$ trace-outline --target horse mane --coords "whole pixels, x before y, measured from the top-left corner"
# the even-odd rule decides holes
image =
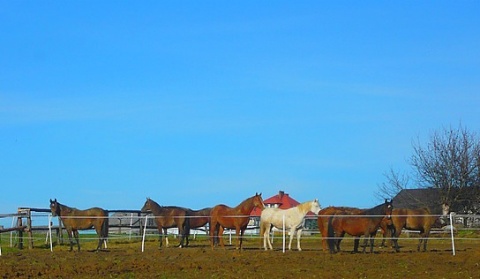
[[[302,203],[296,206],[302,211],[309,211],[312,203],[317,202],[319,201],[316,199]]]
[[[383,209],[385,205],[385,203],[382,203],[372,208],[364,210],[363,214],[366,215],[384,215]]]
[[[303,211],[309,209],[310,205],[313,201],[308,201],[306,202],[300,203],[300,204],[296,206],[300,209],[302,210],[300,211]]]
[[[59,208],[59,211],[65,213],[70,213],[76,210],[76,208],[70,207],[61,203],[57,201],[55,201],[57,204]]]

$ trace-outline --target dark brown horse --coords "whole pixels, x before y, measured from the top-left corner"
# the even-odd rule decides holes
[[[233,208],[227,206],[223,204],[216,205],[211,212],[210,230],[211,244],[212,250],[216,242],[215,240],[217,237],[222,248],[224,247],[223,238],[220,236],[224,229],[235,229],[237,240],[236,249],[242,249],[242,240],[244,232],[250,219],[250,212],[256,207],[263,209],[265,208],[261,194],[257,194],[243,201],[237,206]]]
[[[328,219],[333,215],[353,215],[362,213],[362,209],[350,207],[338,207],[330,206],[323,209],[319,212],[317,220],[318,228],[322,237],[322,247],[324,251],[327,251],[328,227]],[[337,250],[340,250],[340,245],[341,239],[336,242],[337,246]],[[342,238],[343,236],[337,236]]]
[[[360,238],[362,235],[364,238],[363,254],[370,238],[370,252],[373,253],[374,237],[384,217],[390,217],[392,210],[392,202],[385,200],[385,203],[379,205],[373,208],[364,210],[359,214],[348,216],[330,216],[328,223],[328,242],[331,253],[335,253],[338,246],[338,243],[341,238],[346,233],[355,237],[354,244],[354,248],[353,252],[357,254]]]
[[[210,221],[210,216],[212,208],[208,207],[209,208],[205,208],[198,210],[193,210],[189,209],[187,212],[188,223],[187,226],[185,238],[186,242],[185,246],[189,246],[189,242],[190,230],[193,229],[203,227],[205,227]]]
[[[106,241],[108,237],[108,212],[101,208],[96,207],[84,210],[81,210],[64,205],[57,202],[57,199],[53,200],[50,199],[50,208],[53,216],[59,216],[63,223],[63,224],[67,231],[70,243],[70,251],[73,251],[73,246],[72,233],[76,241],[78,247],[78,251],[80,251],[79,236],[78,230],[95,229],[99,239],[96,250],[100,249],[103,241]]]
[[[384,238],[382,242],[383,247],[385,239],[390,233],[394,245],[394,249],[398,252],[400,251],[398,244],[398,239],[403,229],[412,230],[418,230],[420,234],[419,242],[417,248],[419,252],[423,241],[423,251],[426,251],[427,243],[431,228],[434,225],[441,215],[446,216],[449,212],[449,206],[446,204],[442,204],[442,212],[438,212],[432,213],[429,208],[409,209],[393,209],[391,217],[391,223],[386,220],[382,221],[382,225],[386,229],[382,228]]]
[[[148,197],[145,203],[141,210],[141,212],[147,213],[150,212],[152,213],[159,232],[160,247],[162,247],[163,242],[162,238],[164,234],[167,248],[168,246],[167,229],[177,227],[180,240],[179,247],[183,247],[184,240],[186,232],[188,228],[187,213],[188,209],[180,207],[174,206],[161,206]]]

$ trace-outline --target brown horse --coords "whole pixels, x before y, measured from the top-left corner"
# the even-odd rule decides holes
[[[382,246],[384,245],[385,237],[391,233],[395,251],[399,253],[398,239],[403,229],[412,230],[418,230],[420,234],[419,242],[417,248],[419,252],[423,241],[423,251],[426,251],[427,243],[431,228],[439,218],[440,214],[444,216],[449,213],[449,206],[446,204],[442,204],[442,212],[437,212],[434,215],[429,208],[409,209],[393,209],[391,217],[391,222],[386,221],[382,221],[382,225],[383,237]]]
[[[318,214],[317,222],[320,233],[322,237],[322,247],[324,251],[327,251],[328,225],[328,220],[330,216],[335,215],[351,215],[360,214],[364,211],[361,209],[350,207],[339,207],[329,206],[329,207],[322,209]],[[339,239],[337,243],[337,250],[340,250],[339,244],[340,246],[341,239]],[[343,236],[337,236],[342,238]]]
[[[70,243],[70,251],[73,251],[73,245],[72,234],[74,237],[78,247],[78,251],[80,251],[79,236],[78,230],[95,229],[99,239],[96,250],[100,250],[103,241],[106,241],[108,237],[108,212],[101,208],[96,207],[84,210],[81,210],[63,205],[56,201],[58,199],[52,200],[50,198],[50,208],[53,216],[59,216],[63,223],[63,224],[67,231]]]
[[[161,206],[157,203],[149,198],[148,197],[145,203],[141,210],[143,213],[149,212],[153,213],[155,222],[159,231],[159,235],[160,247],[162,247],[163,242],[162,238],[164,234],[167,248],[168,246],[167,229],[177,227],[180,239],[179,247],[183,247],[183,244],[186,232],[188,228],[188,222],[186,217],[188,209],[180,207],[174,206]]]
[[[370,238],[370,252],[373,253],[374,237],[379,227],[381,222],[385,216],[390,217],[392,210],[392,202],[385,200],[385,202],[373,208],[364,210],[361,214],[346,216],[330,216],[328,223],[328,242],[330,250],[330,253],[335,253],[339,242],[341,238],[346,233],[355,237],[354,244],[354,248],[353,252],[357,254],[360,238],[363,235],[365,240],[364,239],[363,254]]]
[[[237,240],[236,249],[242,249],[242,240],[244,232],[250,219],[250,212],[256,207],[263,209],[265,208],[261,194],[257,194],[245,200],[237,206],[233,208],[227,206],[223,204],[216,205],[211,212],[210,230],[211,244],[212,250],[214,247],[216,238],[218,238],[221,247],[224,248],[224,244],[221,235],[224,229],[235,229]]]
[[[187,228],[185,234],[185,238],[186,242],[185,246],[189,246],[189,242],[190,230],[193,229],[203,227],[207,225],[210,221],[210,216],[212,208],[208,207],[209,208],[205,208],[198,210],[193,210],[189,209],[187,212],[188,223]]]

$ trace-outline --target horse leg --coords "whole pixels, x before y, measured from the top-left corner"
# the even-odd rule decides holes
[[[366,252],[366,248],[368,244],[369,239],[369,235],[365,235],[367,236],[364,236],[364,242],[362,250],[362,253],[365,253]]]
[[[419,240],[417,248],[417,251],[420,251],[421,245],[424,240],[424,233],[425,233],[423,229],[421,229],[420,232],[419,236]]]
[[[358,249],[359,245],[360,237],[355,237],[354,242],[354,248],[353,253],[358,253]]]
[[[69,240],[70,246],[70,250],[68,251],[73,251],[73,241],[72,237],[73,235],[73,231],[71,229],[67,229],[67,232]]]
[[[168,229],[167,228],[163,228],[163,232],[166,244],[166,247],[169,247],[168,233]]]
[[[78,251],[80,251],[79,237],[79,233],[78,230],[74,230],[73,233],[78,247]]]
[[[376,231],[374,234],[370,235],[370,253],[373,253],[374,247],[374,239]]]
[[[294,235],[295,235],[295,229],[293,226],[290,230],[290,236],[288,249],[291,250],[291,247]]]
[[[178,232],[180,240],[179,245],[178,247],[180,248],[184,247],[183,244],[184,244],[185,234],[184,225],[180,225],[179,227],[178,225]]]
[[[159,226],[158,228],[159,234],[159,248],[162,248],[163,242],[163,227]]]
[[[103,228],[103,224],[98,224],[94,226],[98,237],[99,239],[98,244],[96,249],[97,251],[101,249],[102,242],[104,241],[102,226]]]
[[[212,220],[209,226],[210,232],[210,239],[212,251],[214,248],[216,235],[215,237],[215,231],[218,230],[217,223],[213,221]]]
[[[300,244],[300,242],[302,231],[303,229],[301,228],[296,231],[297,237],[297,245],[298,251],[302,251]]]
[[[272,225],[268,224],[268,230],[266,227],[267,225],[264,223],[262,226],[261,230],[263,230],[263,240],[264,250],[268,250],[267,245],[268,242],[268,246],[272,251],[273,249],[272,245],[270,241],[270,236],[271,226]]]
[[[336,241],[335,236],[337,233],[333,226],[333,216],[332,216],[328,218],[327,233],[327,242],[329,247],[330,253],[331,254],[336,253],[335,247],[336,245]]]
[[[224,246],[223,235],[224,231],[224,227],[223,227],[220,225],[218,225],[218,229],[216,230],[217,234],[216,232],[217,241],[217,245],[219,244],[223,249],[225,245]]]
[[[240,228],[235,228],[236,235],[237,239],[237,243],[236,247],[237,251],[239,249],[241,249],[242,241],[243,230]]]

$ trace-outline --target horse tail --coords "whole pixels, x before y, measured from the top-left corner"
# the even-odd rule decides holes
[[[329,247],[330,253],[335,253],[335,241],[334,236],[335,238],[335,232],[333,226],[333,220],[334,216],[330,216],[328,220],[327,231],[327,242]]]
[[[184,239],[186,240],[186,244],[188,247],[188,239],[190,235],[190,228],[191,230],[190,223],[190,219],[192,215],[193,214],[189,213],[187,215],[186,213],[185,220],[183,225],[184,233]]]
[[[101,229],[101,237],[105,239],[103,240],[107,240],[109,231],[109,221],[108,214],[106,214],[106,218],[104,218]]]

